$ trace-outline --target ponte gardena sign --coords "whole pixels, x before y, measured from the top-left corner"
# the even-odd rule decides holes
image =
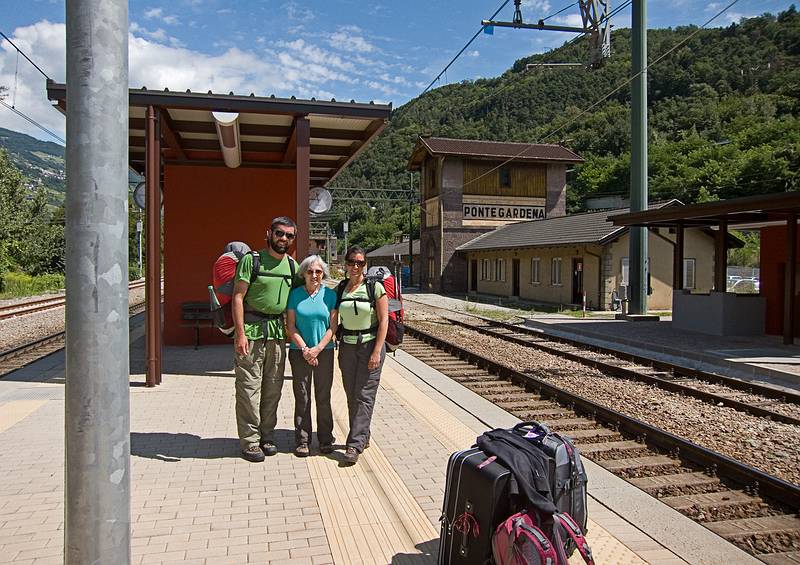
[[[534,220],[545,219],[545,208],[541,206],[511,205],[479,204],[463,204],[463,216],[465,220],[474,220],[478,219],[495,220]]]

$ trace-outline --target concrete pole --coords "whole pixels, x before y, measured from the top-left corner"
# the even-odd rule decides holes
[[[648,179],[647,175],[648,161],[647,88],[647,25],[646,0],[633,0],[632,9],[632,73],[635,77],[632,83],[631,136],[631,175],[630,208],[631,212],[648,210]],[[647,268],[648,248],[647,227],[630,227],[629,271],[630,287],[628,295],[630,299],[630,314],[647,314]]]
[[[66,152],[67,191],[66,256],[66,390],[65,539],[64,562],[69,565],[96,563],[130,564],[130,462],[128,286],[128,8],[126,0],[66,0],[67,147]]]

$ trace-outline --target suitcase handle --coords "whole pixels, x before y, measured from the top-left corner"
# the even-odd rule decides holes
[[[543,434],[550,434],[551,430],[544,424],[539,423],[535,421],[528,421],[526,422],[521,422],[513,427],[512,431],[518,433],[523,433],[523,429],[527,428],[531,428],[531,430],[539,431]]]

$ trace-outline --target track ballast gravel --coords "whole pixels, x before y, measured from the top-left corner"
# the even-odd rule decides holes
[[[529,371],[534,376],[614,410],[621,412],[705,447],[719,452],[794,484],[800,484],[800,427],[774,422],[723,407],[711,405],[700,400],[678,395],[647,384],[629,381],[606,375],[596,369],[547,353],[518,345],[444,322],[415,321],[414,325],[425,331],[478,354],[523,372]]]
[[[13,348],[64,330],[64,307],[57,308],[18,316],[0,321],[0,352],[7,351]],[[145,288],[130,289],[129,302],[131,306],[144,302]],[[30,297],[23,300],[5,301],[5,303],[20,303],[37,298],[45,298],[59,295],[44,295],[40,297]]]

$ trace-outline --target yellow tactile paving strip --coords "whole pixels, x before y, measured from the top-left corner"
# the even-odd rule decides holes
[[[354,563],[396,563],[405,556],[415,556],[415,563],[423,563],[421,552],[414,546],[438,538],[438,533],[381,451],[380,446],[372,439],[370,448],[363,453],[355,466],[339,467],[340,453],[338,457],[309,457],[308,462],[313,487],[317,497],[324,527],[334,561],[338,565]],[[337,372],[332,392],[332,403],[334,415],[334,435],[342,441],[347,435],[348,419],[345,395]]]
[[[3,432],[24,419],[30,415],[46,403],[48,400],[16,400],[0,404],[0,432]]]
[[[460,450],[474,444],[476,437],[475,432],[469,428],[397,372],[385,367],[382,376],[381,386],[397,396],[414,416],[429,427],[434,436],[448,449],[452,451]],[[590,519],[588,523],[588,531],[587,540],[592,548],[596,563],[627,565],[645,564],[646,562],[599,525]],[[570,563],[575,564],[583,563],[582,558],[576,553],[570,558]]]

